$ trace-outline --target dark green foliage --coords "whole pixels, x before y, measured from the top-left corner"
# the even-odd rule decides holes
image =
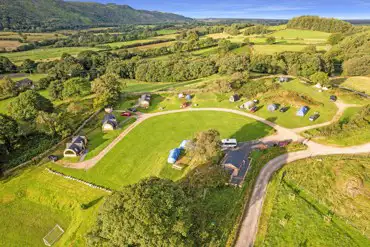
[[[248,70],[249,66],[250,58],[247,56],[241,55],[237,55],[230,53],[220,57],[217,61],[218,70],[220,74],[232,74],[236,72],[242,72]]]
[[[175,246],[194,246],[193,238],[190,234],[192,225],[190,205],[190,200],[181,187],[172,181],[155,178],[148,178],[134,185],[128,186],[106,198],[106,201],[100,209],[96,225],[92,232],[88,235],[88,246],[166,246],[170,247]]]
[[[46,77],[42,78],[35,82],[35,84],[36,88],[40,90],[43,89],[47,89],[49,86],[51,82],[55,80],[55,78],[51,77],[47,76],[49,77]]]
[[[16,134],[17,136],[18,130],[18,125],[16,121],[12,118],[4,114],[0,114],[0,141],[5,144],[4,145],[8,153],[9,152],[13,149],[13,144]]]
[[[55,81],[51,81],[48,87],[48,91],[51,98],[54,100],[61,99],[59,100],[63,99],[63,94],[62,96],[63,88],[63,82],[60,80],[53,80]]]
[[[21,66],[21,70],[22,72],[31,73],[35,71],[37,66],[37,65],[34,61],[29,59],[25,59],[22,64]]]
[[[172,21],[172,22],[181,21],[186,21],[191,20],[182,16],[168,13],[164,13],[153,11],[136,10],[126,5],[119,5],[109,4],[105,5],[91,2],[87,3],[81,2],[73,2],[54,0],[3,0],[0,10],[0,30],[6,29],[34,31],[48,31],[58,29],[66,29],[93,26],[99,25],[104,26],[115,26],[120,24],[141,23],[156,23]]]
[[[339,42],[345,38],[345,36],[341,33],[334,33],[330,35],[328,39],[328,43],[331,45],[335,45],[339,43]]]
[[[6,57],[0,56],[0,74],[9,73],[15,72],[16,70],[16,66]]]
[[[233,47],[233,45],[230,40],[225,39],[221,39],[218,43],[218,49],[219,53],[224,54],[231,50]]]
[[[226,28],[224,31],[225,32],[228,34],[235,36],[235,35],[239,35],[240,32],[239,31],[238,27],[234,24],[232,25],[231,26]]]
[[[327,74],[328,73],[320,72],[316,72],[316,73],[310,76],[310,80],[315,84],[319,83],[320,84],[323,86],[327,86],[329,83],[329,78]]]
[[[86,79],[76,77],[78,78],[72,78],[68,80],[63,83],[63,89],[62,93],[63,99],[64,99],[76,96],[85,96],[89,94],[90,92],[90,82]]]
[[[336,19],[332,18],[323,18],[316,16],[303,16],[299,17],[296,17],[290,20],[287,25],[288,28],[300,29],[311,30],[333,33],[345,32],[349,30],[352,26],[350,23]]]
[[[10,77],[6,76],[6,77],[0,80],[0,97],[5,98],[5,97],[14,96],[17,94],[17,90],[14,82]]]
[[[238,91],[239,93],[248,98],[250,98],[254,97],[258,94],[268,92],[268,91],[277,89],[280,86],[276,83],[272,81],[274,80],[259,80],[257,81],[249,81],[243,84],[243,85]]]
[[[45,98],[36,92],[32,90],[28,90],[28,91],[21,93],[10,103],[9,107],[9,111],[10,115],[16,119],[23,120],[27,121],[35,119],[39,112],[40,111],[51,112],[53,109],[53,105],[50,100]]]
[[[272,32],[268,30],[268,26],[261,25],[257,25],[255,26],[249,27],[244,31],[244,35],[249,36],[247,35],[258,34],[266,34]]]
[[[366,76],[370,75],[370,55],[365,55],[367,56],[353,58],[348,60],[343,63],[343,74],[347,76],[362,76],[360,75]]]
[[[276,42],[276,38],[274,36],[270,36],[266,38],[266,43],[269,44],[274,44]]]
[[[121,90],[121,84],[119,81],[117,76],[113,74],[106,74],[94,80],[92,84],[92,90],[96,95],[95,99],[94,100],[94,105],[96,108],[103,107],[103,106],[115,104],[119,99]]]
[[[332,57],[336,57],[341,61],[350,59],[351,58],[362,56],[370,54],[370,33],[368,32],[363,32],[365,33],[360,33],[349,36],[345,38],[336,45],[332,47],[332,49],[327,53]]]
[[[64,138],[68,136],[72,133],[72,122],[70,118],[67,113],[62,112],[60,113],[49,113],[41,111],[40,111],[36,119],[37,129],[41,132],[54,137],[58,136]]]

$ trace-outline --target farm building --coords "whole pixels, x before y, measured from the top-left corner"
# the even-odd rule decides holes
[[[239,95],[235,94],[231,96],[230,95],[229,101],[231,102],[235,102],[239,100],[240,99]]]
[[[138,101],[139,106],[143,108],[148,108],[150,106],[151,96],[150,94],[145,94],[141,95],[141,96]]]
[[[277,110],[278,109],[278,105],[276,104],[270,104],[270,106],[269,104],[267,108],[268,110],[268,111],[272,112]]]
[[[278,77],[280,78],[278,79],[280,83],[287,82],[289,81],[289,78],[284,76],[280,76],[282,77]]]
[[[102,127],[103,131],[108,131],[116,129],[118,125],[116,118],[113,114],[108,114],[106,115],[105,115],[103,120],[102,123]]]
[[[82,154],[83,152],[86,148],[87,142],[87,138],[84,136],[79,136],[72,138],[72,143],[67,143],[66,148],[64,151],[64,157],[76,157]]]
[[[302,117],[306,115],[309,110],[310,109],[306,106],[301,107],[297,112],[296,115]]]
[[[179,157],[181,152],[181,149],[177,148],[173,149],[170,152],[170,153],[168,157],[168,163],[173,164],[175,164]]]
[[[29,89],[33,89],[34,87],[33,81],[27,78],[24,79],[19,81],[18,80],[15,84],[15,88],[16,86],[17,90],[22,91]]]
[[[249,101],[245,103],[240,106],[241,109],[245,109],[249,110],[255,106],[255,102],[251,101]]]

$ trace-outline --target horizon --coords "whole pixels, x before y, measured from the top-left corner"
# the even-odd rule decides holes
[[[157,1],[137,0],[67,0],[74,2],[96,2],[104,4],[111,3],[119,5],[128,5],[136,9],[156,11],[173,13],[196,19],[215,18],[244,19],[289,19],[293,17],[305,15],[315,15],[325,17],[349,20],[364,19],[370,19],[369,15],[370,11],[370,0],[354,0],[349,4],[343,1],[323,0],[324,1],[314,0],[308,1],[303,3],[297,0],[284,0],[277,4],[271,0],[260,1],[252,0],[247,3],[241,3],[236,0],[231,0],[226,2],[206,0],[201,3],[191,0],[186,1],[182,0],[174,0],[164,4]]]

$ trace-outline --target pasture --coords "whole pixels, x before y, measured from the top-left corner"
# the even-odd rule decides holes
[[[325,43],[327,39],[330,35],[330,33],[328,33],[317,31],[307,30],[289,29],[285,29],[283,30],[279,30],[269,35],[269,36],[273,36],[277,38],[281,38],[282,37],[285,39],[295,39],[308,40],[324,42]]]
[[[1,242],[11,247],[26,246],[43,246],[42,238],[58,223],[65,231],[64,235],[61,238],[54,246],[85,246],[85,236],[94,222],[98,207],[102,203],[102,197],[108,194],[79,183],[51,174],[45,170],[44,166],[31,168],[22,171],[14,177],[1,181],[0,192],[0,225],[1,223],[0,234]],[[83,210],[80,204],[85,204],[90,205],[90,208]]]
[[[21,52],[7,53],[3,53],[2,56],[8,57],[12,62],[19,65],[20,64],[26,59],[30,59],[36,61],[49,61],[53,60],[58,59],[62,56],[63,53],[67,53],[71,55],[76,55],[81,52],[87,50],[91,50],[96,51],[100,50],[99,48],[87,47],[66,47],[62,48],[50,48],[36,49],[28,51]]]
[[[345,80],[340,86],[346,87],[357,91],[367,93],[365,94],[370,94],[370,77],[360,76],[356,76],[358,77],[352,77],[345,79]]]
[[[303,50],[308,46],[304,45],[296,45],[292,44],[288,45],[289,44],[285,45],[273,44],[275,45],[254,45],[252,48],[255,53],[266,54],[273,55],[271,54],[284,52],[286,51],[299,52]],[[315,47],[318,49],[316,50],[321,51],[326,51],[328,47],[321,45]],[[245,47],[238,48],[236,51],[237,53],[244,52],[246,48],[250,48],[247,46],[243,46]]]
[[[0,50],[10,51],[14,50],[18,47],[22,45],[23,44],[18,41],[8,40],[0,40]]]
[[[218,130],[221,134],[222,138],[234,137],[241,141],[257,139],[266,135],[271,134],[272,128],[248,118],[231,113],[227,113],[206,111],[207,112],[185,112],[154,117],[143,122],[133,130],[122,140],[97,164],[87,171],[64,168],[56,164],[49,164],[55,169],[66,174],[102,185],[111,188],[117,189],[122,186],[138,182],[141,179],[151,176],[157,176],[174,180],[178,180],[185,175],[186,171],[178,171],[171,168],[167,161],[168,154],[170,150],[178,146],[182,140],[191,138],[198,132],[212,128]]]
[[[314,246],[368,246],[370,233],[368,226],[370,203],[366,195],[370,192],[369,182],[370,170],[369,156],[341,156],[317,157],[295,162],[285,166],[277,173],[269,184],[262,214],[260,220],[256,246],[297,246],[301,245]]]

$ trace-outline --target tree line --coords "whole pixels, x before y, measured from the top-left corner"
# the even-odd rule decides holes
[[[338,19],[330,18],[325,18],[317,16],[303,16],[299,17],[295,17],[288,21],[287,28],[300,29],[319,31],[333,33],[343,33],[349,30],[352,26],[353,25],[349,23]]]

